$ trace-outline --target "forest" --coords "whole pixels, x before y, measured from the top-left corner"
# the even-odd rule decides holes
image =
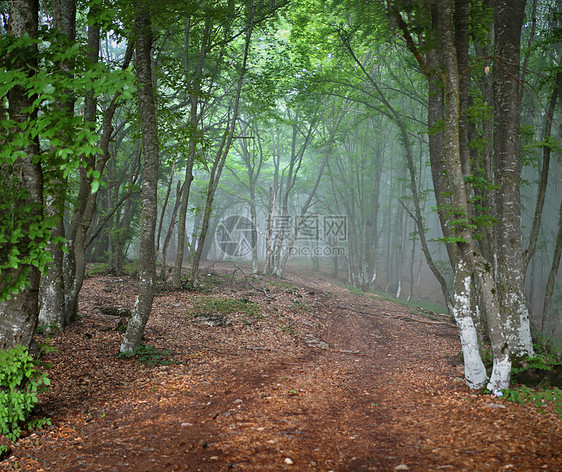
[[[463,380],[469,392],[487,392],[501,398],[517,370],[546,357],[559,374],[562,357],[560,260],[562,252],[562,211],[561,184],[562,2],[558,0],[93,0],[0,0],[0,349],[5,356],[37,351],[37,333],[55,340],[83,319],[80,308],[91,266],[117,280],[133,276],[136,296],[114,354],[135,356],[143,345],[158,293],[200,293],[217,264],[231,263],[253,289],[263,277],[282,282],[293,267],[316,281],[327,275],[361,297],[369,294],[427,307],[456,326]],[[1,388],[12,387],[2,373]]]

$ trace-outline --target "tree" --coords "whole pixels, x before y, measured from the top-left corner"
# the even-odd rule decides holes
[[[63,265],[64,258],[62,242],[49,246],[52,261],[47,272],[43,277],[41,282],[39,319],[41,324],[48,326],[48,332],[62,332],[69,320],[67,316],[68,310],[66,306],[67,297],[70,287],[65,286],[64,270]],[[65,235],[64,223],[62,216],[67,195],[67,179],[63,177],[63,169],[59,168],[48,184],[47,196],[45,200],[45,214],[58,220],[53,233],[62,241]],[[54,24],[57,34],[57,40],[62,48],[69,48],[75,43],[76,23],[76,0],[54,0],[52,5]],[[70,124],[74,116],[75,98],[70,90],[65,95],[64,99],[57,100],[56,106],[60,114],[60,118]],[[60,63],[61,72],[69,77],[72,77],[74,68],[71,59]],[[65,282],[69,283],[68,277]]]
[[[443,102],[435,100],[430,121],[436,122],[436,116],[443,116],[443,149],[431,149],[436,197],[442,208],[442,226],[452,233],[446,240],[454,245],[456,250],[450,252],[455,273],[454,294],[456,319],[460,329],[465,361],[465,375],[470,388],[480,388],[487,379],[479,354],[475,323],[472,314],[473,300],[479,295],[486,318],[494,361],[493,370],[487,385],[491,391],[508,387],[512,358],[533,353],[530,334],[529,319],[523,288],[520,207],[519,92],[519,60],[521,25],[525,2],[508,5],[504,2],[496,2],[494,19],[495,25],[496,64],[494,70],[496,128],[494,132],[494,164],[497,190],[492,206],[487,209],[498,223],[494,230],[496,235],[489,261],[476,239],[479,227],[473,207],[470,151],[468,145],[468,127],[464,115],[467,110],[466,87],[465,83],[468,45],[468,12],[463,2],[440,1],[430,2],[429,17],[416,10],[418,26],[423,27],[429,43],[433,37],[439,45],[436,62],[430,49],[427,54],[429,61],[425,60],[412,37],[401,12],[394,8],[390,10],[396,24],[401,30],[408,46],[433,87],[440,82],[443,92]],[[477,278],[479,290],[474,296],[472,274]],[[499,236],[500,232],[510,235],[509,242]],[[442,199],[446,192],[450,195],[450,202]],[[439,85],[432,90],[440,97]]]
[[[6,132],[0,160],[3,173],[11,174],[21,167],[23,154],[27,155],[31,167],[23,171],[28,185],[33,179],[38,187],[31,193],[13,180],[14,186],[7,189],[5,202],[9,217],[3,229],[6,240],[1,242],[6,253],[6,263],[1,266],[3,281],[1,300],[32,282],[31,291],[35,285],[35,277],[27,278],[37,270],[45,274],[53,261],[45,245],[60,249],[63,242],[60,215],[55,212],[40,212],[24,204],[25,199],[34,198],[33,207],[47,195],[52,208],[60,213],[68,196],[68,179],[81,168],[88,184],[83,194],[89,195],[99,187],[99,173],[88,165],[92,156],[99,152],[95,124],[73,113],[74,100],[91,93],[93,97],[125,87],[127,74],[116,74],[103,67],[89,67],[87,63],[77,59],[80,54],[80,44],[72,40],[73,32],[74,3],[60,2],[55,5],[57,22],[68,34],[57,32],[47,27],[35,32],[28,32],[23,29],[33,27],[33,20],[21,18],[39,5],[14,1],[10,9],[10,24],[18,25],[11,29],[18,33],[2,36],[2,98],[7,94],[13,116],[1,115],[2,127]],[[74,291],[71,277],[61,277],[61,258],[58,252],[52,273],[54,284],[46,277],[43,285],[46,291],[56,293],[54,308],[45,321],[61,328],[67,323],[66,311],[62,307]],[[26,298],[25,304],[37,305],[38,299],[33,295]],[[30,217],[20,217],[30,211]],[[41,198],[35,197],[34,193],[41,194]],[[81,73],[75,73],[79,66]],[[77,303],[70,303],[76,309]]]
[[[494,167],[495,183],[498,189],[494,197],[497,224],[495,228],[496,267],[499,301],[502,307],[508,345],[512,355],[518,358],[533,353],[529,312],[525,289],[525,272],[522,242],[520,186],[521,176],[520,119],[521,110],[519,73],[520,67],[520,41],[526,0],[509,1],[505,0],[497,0],[495,4],[494,17],[495,62],[493,72],[494,106]]]
[[[237,151],[240,157],[240,163],[231,160],[226,168],[243,188],[248,192],[248,202],[252,226],[251,231],[252,271],[255,275],[259,272],[258,261],[258,228],[257,205],[256,197],[260,175],[265,162],[261,136],[257,122],[254,119],[251,123],[245,122],[241,130],[245,134],[248,139],[240,139],[238,144]]]
[[[0,305],[0,349],[13,348],[20,344],[29,348],[38,317],[38,294],[40,279],[39,267],[44,266],[40,257],[46,239],[36,232],[47,230],[43,226],[43,178],[39,155],[39,141],[30,128],[38,118],[33,104],[36,97],[26,85],[26,79],[34,75],[37,65],[38,2],[34,0],[12,0],[9,5],[10,27],[8,34],[14,41],[11,57],[8,58],[10,70],[23,73],[19,81],[7,90],[9,128],[7,136],[3,136],[3,150],[0,170],[8,183],[3,192],[8,198],[3,211],[1,236],[3,260],[2,275]],[[0,96],[5,96],[5,88]]]
[[[136,5],[135,27],[137,59],[136,67],[138,84],[138,110],[141,127],[143,157],[142,210],[139,243],[139,292],[131,318],[129,322],[120,347],[120,353],[132,353],[141,341],[143,333],[151,311],[154,294],[156,274],[155,263],[155,233],[157,214],[157,190],[159,151],[156,109],[153,86],[152,49],[153,40],[151,18],[149,6],[146,2],[138,1]]]
[[[215,158],[210,176],[208,188],[206,194],[206,199],[203,219],[197,246],[194,256],[192,268],[192,279],[196,284],[198,280],[199,264],[208,228],[215,193],[217,189],[219,180],[232,144],[237,126],[240,105],[240,101],[248,57],[249,49],[254,26],[255,8],[253,0],[251,0],[247,6],[246,19],[247,22],[243,56],[236,87],[234,91],[234,102],[232,106],[232,113],[229,108],[226,128],[223,135],[221,143]]]

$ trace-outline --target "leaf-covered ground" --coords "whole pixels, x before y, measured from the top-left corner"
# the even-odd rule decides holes
[[[215,265],[204,278],[205,291],[159,292],[145,334],[145,344],[170,354],[149,351],[144,356],[156,366],[117,357],[121,335],[118,328],[125,319],[109,314],[108,307],[133,308],[136,291],[134,280],[100,275],[86,280],[80,308],[80,321],[50,342],[58,351],[44,356],[51,364],[52,391],[42,396],[36,414],[51,417],[53,425],[44,431],[28,431],[0,464],[0,470],[41,471],[379,471],[405,470],[420,471],[562,471],[562,421],[548,404],[543,408],[506,402],[501,399],[469,393],[462,380],[463,368],[453,362],[460,349],[456,329],[446,319],[365,295],[356,295],[320,276],[289,275],[287,279],[246,280],[240,270],[226,264],[220,269]],[[226,306],[238,311],[226,314],[232,325],[216,327],[201,323],[200,311],[226,311]],[[213,309],[209,296],[229,299]]]

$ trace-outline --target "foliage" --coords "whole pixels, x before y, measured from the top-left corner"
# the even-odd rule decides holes
[[[555,411],[562,418],[562,390],[556,387],[552,388],[553,389],[538,390],[522,385],[522,387],[505,389],[503,391],[503,395],[506,400],[516,403],[524,404],[531,402],[542,412],[544,412],[544,408],[548,403],[553,402]]]
[[[14,164],[20,159],[28,159],[25,149],[33,143],[40,143],[39,154],[31,158],[42,166],[45,188],[50,194],[58,196],[66,191],[58,179],[64,179],[81,168],[85,169],[88,176],[93,178],[91,191],[96,192],[100,184],[100,176],[98,172],[86,166],[86,160],[100,152],[97,145],[98,135],[94,126],[85,124],[81,116],[69,116],[59,105],[71,99],[79,99],[91,91],[96,96],[121,91],[123,100],[132,98],[132,79],[129,71],[113,71],[103,65],[87,65],[83,59],[85,55],[79,43],[68,45],[51,31],[42,29],[37,40],[28,36],[21,38],[6,35],[0,36],[0,97],[7,97],[12,90],[20,89],[33,100],[31,106],[24,110],[28,119],[20,122],[3,115],[0,120],[0,134],[3,138],[0,150],[0,173],[4,184],[0,191],[0,271],[7,273],[0,286],[0,300],[5,300],[25,286],[31,265],[44,272],[51,261],[49,253],[45,250],[50,243],[59,244],[63,241],[50,235],[57,222],[57,218],[43,218],[39,209],[23,203],[27,197],[13,171]],[[17,66],[22,54],[30,55],[35,50],[36,60],[40,67],[31,75]],[[60,65],[74,63],[74,68],[68,73]]]
[[[281,328],[283,331],[291,336],[292,336],[296,335],[295,328],[290,324],[284,324],[286,325],[282,325]]]
[[[86,272],[86,276],[88,277],[92,277],[98,275],[103,275],[108,273],[108,269],[109,267],[107,263],[108,262],[102,262],[100,263],[96,262],[92,262],[94,263],[89,263]]]
[[[26,347],[20,345],[15,348],[0,352],[0,432],[13,441],[17,440],[21,433],[22,425],[29,417],[38,400],[37,394],[47,391],[50,381],[47,374],[37,369],[39,362],[31,357]],[[39,428],[51,423],[48,418],[40,418],[29,423],[30,427]]]
[[[43,271],[51,260],[50,254],[46,250],[47,245],[52,242],[56,243],[61,242],[59,238],[52,237],[51,231],[55,220],[51,218],[42,218],[32,209],[31,205],[17,205],[23,198],[23,191],[12,185],[9,180],[4,180],[6,184],[0,194],[0,272],[4,274],[0,287],[0,300],[6,300],[26,284],[31,265],[37,267]]]
[[[258,315],[260,310],[258,305],[254,302],[244,297],[235,299],[209,296],[199,298],[194,302],[190,312],[195,314],[198,313],[220,313],[226,315],[234,313],[244,313],[250,315]]]
[[[544,386],[556,385],[562,388],[562,362],[557,355],[544,351],[539,345],[535,354],[533,357],[527,356],[520,360],[514,361],[512,369],[512,382],[522,383],[531,386],[537,385]]]
[[[364,294],[361,288],[357,287],[354,285],[348,285],[347,288],[350,293],[357,295],[362,295]]]
[[[536,352],[534,356],[528,356],[513,363],[511,374],[511,387],[503,390],[503,397],[508,401],[522,404],[533,403],[541,412],[548,403],[552,402],[556,413],[562,418],[562,390],[558,387],[562,387],[562,362],[557,355],[545,351],[540,345],[535,345]],[[484,351],[482,358],[489,367],[492,362],[492,357],[489,351]]]
[[[176,364],[177,362],[169,356],[172,354],[167,350],[161,350],[149,344],[140,343],[132,353],[120,353],[118,358],[125,359],[135,358],[140,362],[150,367],[161,365],[165,365]]]

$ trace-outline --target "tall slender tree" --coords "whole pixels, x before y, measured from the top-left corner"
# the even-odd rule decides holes
[[[40,303],[40,311],[39,316],[41,324],[47,325],[49,332],[61,332],[67,323],[66,316],[67,311],[66,304],[69,287],[65,286],[63,263],[64,259],[62,242],[51,244],[49,249],[52,259],[48,272],[44,275],[41,282]],[[50,180],[45,201],[45,213],[58,220],[53,233],[62,241],[65,236],[65,230],[62,216],[67,195],[67,180],[63,175],[63,169],[57,169],[56,173]],[[69,48],[74,44],[76,32],[76,0],[54,0],[52,4],[54,25],[58,33],[57,37],[61,48]],[[72,91],[68,90],[64,94],[64,99],[57,100],[56,107],[62,121],[67,122],[68,129],[67,133],[71,133],[75,99]],[[61,73],[72,78],[74,68],[71,60],[60,62]]]
[[[138,110],[141,128],[143,157],[142,208],[139,243],[139,290],[135,306],[120,347],[120,353],[132,353],[140,343],[153,303],[156,276],[155,261],[155,234],[157,215],[157,191],[159,154],[158,131],[153,83],[152,48],[153,36],[149,1],[136,1],[135,6],[136,11],[135,22],[135,29],[137,58],[136,65],[138,84]]]

